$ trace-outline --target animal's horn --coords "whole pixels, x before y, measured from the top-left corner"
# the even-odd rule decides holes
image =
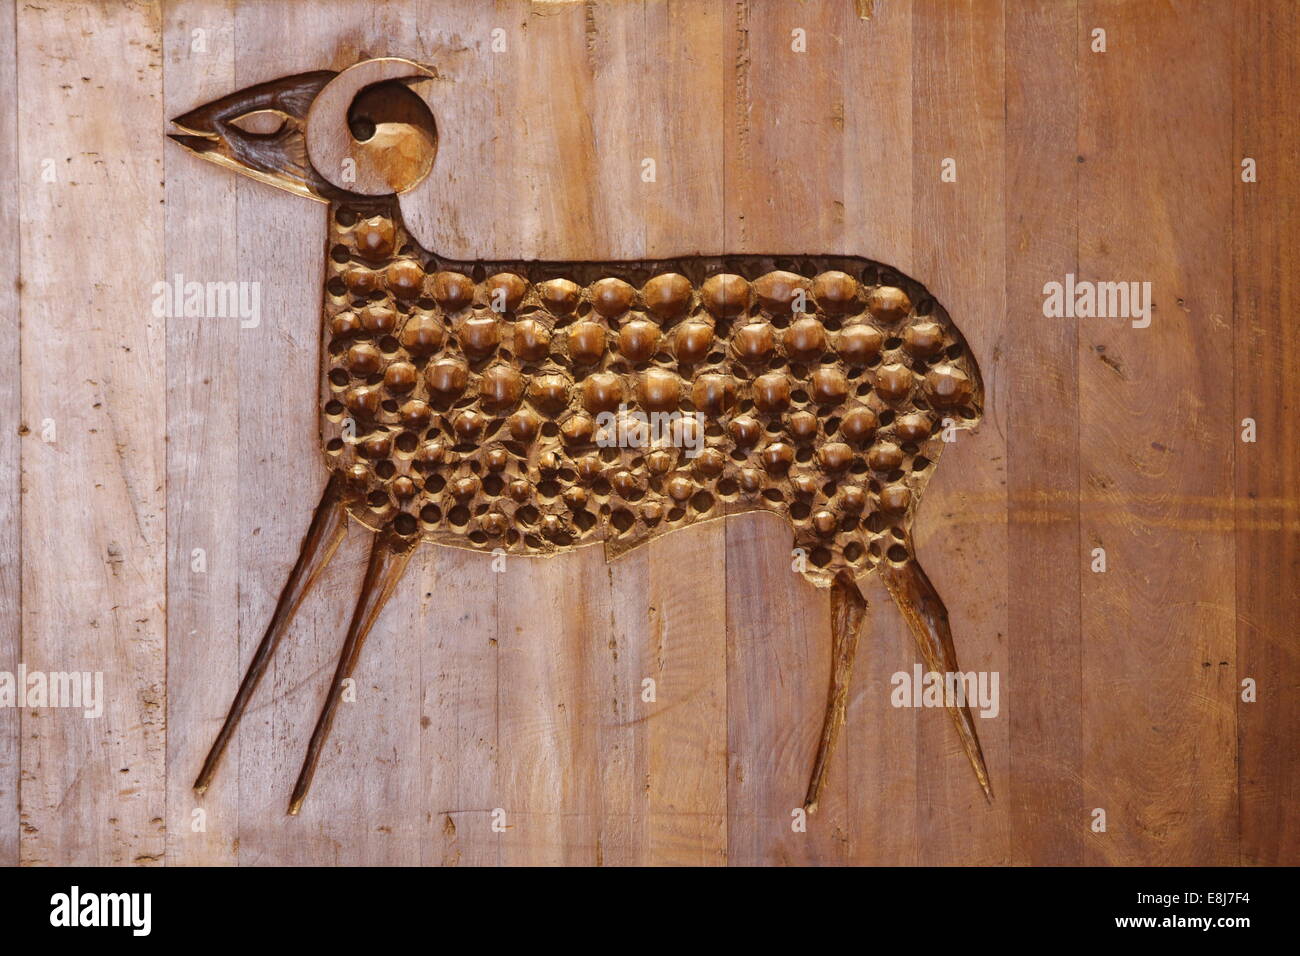
[[[360,195],[377,196],[405,192],[423,179],[432,167],[437,139],[433,116],[426,103],[405,83],[435,76],[433,70],[401,57],[368,59],[341,72],[322,89],[313,102],[307,117],[306,142],[310,163],[322,177],[340,189]]]

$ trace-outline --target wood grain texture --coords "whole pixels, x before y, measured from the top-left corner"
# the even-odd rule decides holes
[[[1150,4],[1127,0],[876,0],[866,21],[850,1],[656,0],[417,2],[95,4],[5,4],[0,22],[0,169],[14,169],[18,198],[0,211],[6,355],[19,374],[0,381],[0,605],[0,670],[103,670],[108,704],[98,721],[66,709],[0,709],[0,863],[520,865],[1299,863],[1296,465],[1297,147],[1296,12],[1283,0]],[[436,66],[435,252],[456,257],[625,259],[715,252],[861,255],[892,264],[926,285],[947,308],[981,362],[988,396],[984,421],[949,448],[914,528],[920,561],[947,605],[961,668],[1001,675],[1000,714],[976,721],[996,800],[985,801],[943,709],[893,707],[891,679],[919,659],[905,622],[875,580],[824,797],[803,831],[796,824],[822,721],[831,666],[830,597],[793,572],[789,527],[756,513],[671,534],[607,564],[599,547],[538,560],[420,547],[370,636],[300,817],[283,814],[365,573],[370,535],[354,526],[276,654],[212,788],[199,798],[190,786],[279,595],[323,486],[316,421],[324,207],[197,161],[165,140],[167,118],[256,82],[388,54]],[[1043,317],[1044,282],[1078,279],[1152,282],[1153,323]],[[259,282],[261,322],[153,317],[151,287],[180,273],[188,280]],[[1241,157],[1257,159],[1259,182],[1240,182]],[[1256,419],[1259,442],[1239,441],[1242,418]],[[1239,700],[1245,677],[1258,680],[1258,703]],[[1092,548],[1106,548],[1107,572],[1090,571]],[[1091,51],[1093,28],[1107,29],[1107,52]]]
[[[834,841],[831,823],[800,833],[792,828],[791,813],[802,804],[822,723],[831,664],[830,599],[792,574],[792,536],[782,523],[746,515],[726,525],[729,741],[728,860],[738,865],[817,860]],[[726,62],[735,65],[724,92],[724,244],[730,249],[807,248],[812,251],[836,246],[842,237],[843,134],[831,72],[806,68],[810,60],[837,61],[847,12],[843,3],[772,7],[737,1],[728,8]],[[843,753],[852,737],[846,730],[831,762],[830,779],[819,814],[825,822],[835,820],[834,804],[844,784]],[[804,29],[810,48],[802,54],[792,50],[793,30]],[[760,580],[766,583],[766,608],[748,597]],[[795,101],[808,106],[796,112],[784,108]]]
[[[1007,672],[1007,578],[1006,423],[1010,383],[1003,372],[1007,326],[1004,251],[1004,24],[1000,3],[921,3],[914,6],[913,161],[913,266],[966,332],[988,384],[984,421],[974,432],[962,433],[948,453],[949,466],[937,475],[931,498],[914,531],[918,556],[952,615],[959,662],[963,670]],[[1008,863],[1008,800],[988,803],[977,789],[973,790],[957,736],[947,721],[928,711],[918,725],[917,780],[919,864]],[[996,796],[1006,775],[1007,722],[976,718]],[[955,160],[957,182],[942,182],[941,171],[945,159]]]
[[[616,698],[627,702],[621,713],[639,759],[628,782],[643,815],[643,829],[626,861],[646,865],[715,865],[728,861],[728,810],[727,541],[725,524],[713,521],[690,536],[670,535],[610,566],[615,616],[629,623],[623,644],[637,664],[621,677]],[[650,94],[629,96],[619,107],[630,111],[635,142],[629,156],[656,159],[655,183],[642,183],[639,163],[623,167],[644,228],[644,255],[653,257],[706,248],[719,240],[717,226],[725,214],[724,128],[700,123],[678,107],[688,97],[703,116],[719,115],[723,107],[725,72],[704,67],[723,59],[727,21],[720,5],[703,6],[684,0],[645,3],[625,42],[639,57],[627,66],[642,75],[661,75]],[[709,569],[686,582],[676,569],[693,565]],[[674,144],[688,140],[693,144],[687,163]],[[643,681],[654,680],[654,701],[644,701]]]
[[[1080,565],[1091,558],[1079,536],[1079,395],[1077,354],[1080,319],[1040,321],[1043,285],[1078,271],[1078,78],[1084,53],[1076,3],[1008,4],[1005,15],[1006,56],[1006,307],[1019,332],[1007,342],[1007,375],[1018,394],[1007,406],[1008,582],[1034,581],[1034,586],[1008,588],[1008,693],[1017,703],[1008,713],[1010,761],[1017,770],[1008,793],[1013,863],[1081,865],[1085,836],[1081,778],[1081,706]]]
[[[1088,862],[1118,864],[1233,863],[1237,859],[1235,657],[1234,541],[1231,520],[1198,521],[1232,500],[1232,462],[1237,452],[1232,397],[1226,385],[1233,354],[1231,246],[1231,49],[1218,39],[1232,34],[1232,10],[1221,3],[1191,3],[1155,10],[1136,5],[1084,3],[1080,22],[1107,22],[1108,50],[1081,72],[1079,277],[1086,280],[1134,278],[1152,282],[1152,322],[1147,329],[1113,319],[1085,320],[1079,346],[1081,513],[1083,535],[1107,551],[1107,572],[1082,574],[1084,795],[1087,807],[1106,810],[1108,831],[1089,834]],[[1197,103],[1195,111],[1173,111],[1174,103]]]
[[[494,829],[492,811],[502,807],[501,781],[512,761],[527,762],[501,734],[503,699],[508,702],[513,691],[501,683],[503,631],[498,620],[498,607],[512,599],[509,575],[491,571],[491,560],[464,550],[423,549],[411,563],[421,576],[415,590],[413,630],[421,647],[422,683],[420,789],[410,810],[422,824],[422,862],[428,865],[500,865],[504,835]],[[508,48],[516,51],[524,18],[491,8],[491,27],[484,31],[484,12],[462,5],[425,3],[390,7],[377,15],[373,29],[408,38],[429,30],[427,59],[450,78],[444,107],[438,110],[440,149],[433,175],[445,174],[447,216],[438,224],[445,246],[473,250],[491,223],[506,221],[523,208],[521,195],[485,181],[478,171],[509,162],[510,137],[470,134],[477,122],[501,123],[508,112],[498,97],[513,95],[509,81],[515,56],[485,54],[492,29],[504,29]],[[419,57],[423,51],[414,46],[393,48],[377,42],[373,47]],[[441,148],[455,136],[458,148]],[[403,588],[392,604],[402,606]]]
[[[21,417],[21,394],[19,376],[9,375],[0,382],[0,462],[0,605],[10,611],[0,623],[0,671],[16,673],[21,655],[21,517],[20,438],[16,424]],[[3,250],[0,255],[0,337],[5,342],[2,360],[11,369],[19,367],[21,355],[19,305],[20,264],[18,203],[0,203],[0,234],[3,238]],[[0,865],[15,865],[19,859],[19,770],[20,710],[12,708],[0,710]],[[13,95],[0,96],[0,169],[8,182],[18,181],[18,102]],[[16,90],[16,29],[15,8],[6,6],[0,10],[0,89]]]
[[[870,21],[848,18],[842,50],[842,74],[855,80],[842,83],[838,96],[844,111],[846,161],[844,165],[844,244],[914,275],[912,215],[913,189],[913,139],[914,15],[911,3],[876,3]],[[841,746],[843,777],[832,774],[831,790],[841,778],[844,798],[837,828],[843,839],[852,840],[847,849],[850,860],[870,859],[887,865],[916,865],[920,848],[915,778],[918,766],[917,729],[921,719],[935,715],[915,709],[894,708],[890,703],[891,676],[910,669],[917,657],[906,625],[880,582],[872,580],[864,595],[869,603]],[[878,813],[877,807],[890,807],[888,814]]]
[[[167,322],[167,669],[169,686],[189,685],[193,693],[167,695],[167,726],[192,728],[187,734],[168,733],[167,860],[172,863],[234,864],[238,817],[237,788],[223,788],[200,805],[191,789],[201,756],[194,746],[197,739],[212,734],[239,681],[241,660],[229,648],[238,646],[239,542],[230,506],[241,497],[239,457],[209,453],[237,438],[240,416],[238,342],[241,331],[238,320],[176,319]],[[184,276],[196,282],[236,277],[236,182],[231,177],[210,177],[171,150],[164,151],[166,229],[173,238],[166,243],[164,277]],[[166,116],[179,115],[194,104],[216,98],[235,86],[235,56],[230,40],[234,17],[223,8],[181,8],[168,9],[163,26],[164,104]],[[210,223],[202,232],[185,229],[185,224],[205,215],[214,212]]]
[[[1243,4],[1233,24],[1234,127],[1231,160],[1238,173],[1233,187],[1234,393],[1231,428],[1240,429],[1245,418],[1256,420],[1258,442],[1238,445],[1234,462],[1237,720],[1240,863],[1252,865],[1292,864],[1300,831],[1300,764],[1283,756],[1294,749],[1295,731],[1300,724],[1300,672],[1297,668],[1296,622],[1300,617],[1300,505],[1295,494],[1300,485],[1300,432],[1296,419],[1300,409],[1294,389],[1300,346],[1294,314],[1300,306],[1295,252],[1300,242],[1300,184],[1291,170],[1300,147],[1300,129],[1295,122],[1300,98],[1295,72],[1295,52],[1300,42],[1300,10],[1256,2]],[[1241,182],[1241,161],[1252,157],[1261,173],[1255,183]],[[1260,688],[1255,703],[1240,701],[1240,684],[1250,677]]]
[[[22,94],[18,166],[23,283],[20,294],[22,366],[23,475],[22,542],[22,659],[29,671],[102,673],[103,715],[89,719],[82,708],[28,708],[22,712],[21,852],[24,863],[147,864],[163,861],[165,839],[165,623],[164,324],[151,311],[152,287],[163,271],[163,151],[155,135],[163,121],[159,11],[152,5],[41,7],[25,3],[17,8],[18,72]],[[105,242],[105,227],[112,222],[130,223],[130,241]]]
[[[239,786],[241,862],[418,863],[419,765],[403,756],[418,753],[421,688],[415,666],[422,632],[415,626],[415,582],[404,580],[370,636],[355,676],[355,701],[345,703],[317,773],[313,792],[291,837],[283,818],[311,730],[326,694],[369,555],[369,535],[354,526],[313,594],[304,604],[260,691],[263,734],[243,729],[239,768],[226,766],[225,786]],[[239,505],[242,592],[254,598],[240,609],[240,643],[246,655],[259,638],[279,593],[284,575],[271,569],[292,564],[325,478],[315,467],[316,412],[291,397],[315,391],[318,372],[318,323],[303,318],[305,312],[318,312],[323,280],[324,216],[321,206],[241,180],[236,199],[238,222],[237,267],[241,278],[261,282],[263,319],[259,327],[240,330],[238,359],[242,378],[265,383],[262,408],[242,404],[238,440],[243,451]],[[233,38],[238,86],[323,67],[341,69],[362,58],[361,49],[374,39],[369,12],[360,5],[332,5],[327,16],[307,5],[242,5],[235,10]],[[290,264],[300,253],[282,242],[283,233],[256,225],[277,220],[314,252],[309,268]],[[292,48],[283,49],[283,35],[297,38]],[[362,25],[354,38],[347,24]],[[246,767],[276,768],[267,774]]]

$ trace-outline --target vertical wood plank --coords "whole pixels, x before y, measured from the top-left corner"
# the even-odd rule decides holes
[[[231,507],[239,548],[238,646],[236,671],[242,675],[265,629],[325,483],[317,449],[315,395],[317,386],[324,210],[317,204],[215,168],[209,174],[233,178],[234,264],[240,280],[260,282],[262,321],[256,328],[240,329],[233,349],[241,380],[255,383],[240,399],[234,451],[238,457],[240,494]],[[285,814],[291,791],[362,573],[365,548],[354,528],[300,609],[271,662],[226,757],[218,787],[235,787],[238,794],[238,858],[241,865],[336,860],[341,845],[331,846],[320,818],[331,806],[338,743],[357,708],[344,707],[301,817],[291,821]],[[271,79],[325,66],[316,18],[302,8],[270,4],[234,8],[234,91]],[[354,809],[346,804],[331,808],[341,814]]]
[[[47,7],[23,3],[16,14],[22,133],[18,140],[22,267],[21,313],[23,457],[23,660],[30,672],[100,672],[103,680],[103,716],[87,719],[81,709],[30,708],[22,714],[22,858],[24,863],[111,864],[158,862],[164,847],[165,592],[164,325],[151,314],[152,286],[163,274],[161,22],[154,4]]]
[[[492,811],[500,805],[497,782],[500,677],[497,605],[511,594],[499,595],[503,580],[510,580],[510,566],[503,574],[491,571],[491,561],[476,553],[438,547],[419,548],[407,576],[413,578],[423,605],[414,629],[420,638],[422,696],[420,766],[423,779],[422,856],[424,864],[472,866],[498,864],[500,836],[492,829]]]
[[[827,593],[815,589],[793,571],[789,527],[770,515],[747,515],[727,521],[728,631],[729,791],[728,862],[743,866],[809,861],[821,848],[825,832],[821,810],[809,821],[807,832],[792,832],[792,811],[802,806],[822,717],[829,664],[830,607]],[[844,733],[840,747],[852,746],[852,734]]]
[[[592,673],[608,639],[610,620],[609,588],[603,551],[595,547],[573,552],[560,561],[543,558],[513,559],[504,586],[519,598],[504,597],[498,604],[499,680],[498,688],[499,746],[497,789],[506,829],[501,838],[501,862],[508,865],[595,865],[598,861],[600,790],[596,727],[607,711],[590,692]]]
[[[168,863],[175,865],[233,864],[238,836],[238,766],[233,759],[201,802],[191,786],[241,678],[238,627],[239,537],[228,508],[240,498],[239,463],[235,453],[240,418],[239,319],[171,317],[167,321],[167,589]],[[165,282],[236,281],[235,178],[163,139],[166,203]],[[164,104],[167,120],[235,90],[232,16],[228,10],[204,2],[169,6],[164,18]]]
[[[504,127],[511,130],[504,159],[509,171],[510,217],[497,222],[490,245],[507,257],[546,260],[632,258],[644,247],[644,227],[633,213],[639,206],[638,178],[640,170],[633,144],[644,134],[630,121],[636,107],[623,84],[642,43],[643,5],[611,2],[574,4],[522,3],[509,9],[521,23],[510,63],[513,81],[505,95]]]
[[[851,12],[842,20],[843,38],[838,95],[844,123],[843,200],[844,252],[860,255],[892,266],[910,275],[913,271],[911,225],[912,210],[913,6],[910,0],[885,0],[875,3],[868,19]]]
[[[912,108],[913,14],[911,2],[876,2],[869,20],[851,15],[846,21],[840,94],[845,123],[844,198],[844,253],[863,255],[912,274]],[[915,863],[917,850],[917,816],[914,795],[917,766],[917,711],[892,707],[890,678],[899,671],[910,672],[917,653],[909,631],[875,575],[863,587],[870,607],[862,636],[840,745],[843,772],[834,764],[829,787],[837,794],[836,778],[844,779],[843,829],[853,837],[853,863],[877,865],[909,865]]]
[[[727,661],[726,522],[713,521],[652,542],[646,549],[642,573],[624,578],[623,564],[642,563],[634,555],[613,565],[616,598],[625,597],[624,612],[640,624],[634,638],[642,668],[626,691],[634,703],[646,759],[644,863],[655,865],[708,865],[726,862],[727,766]],[[641,186],[646,255],[653,258],[680,255],[716,244],[723,219],[723,82],[724,18],[721,4],[694,4],[680,0],[649,0],[641,27],[645,40],[644,74],[662,76],[642,102],[637,124],[645,157],[662,156],[655,182]],[[641,703],[639,689],[645,677],[654,679],[658,698],[653,704]],[[644,592],[636,597],[620,590],[640,576]],[[701,569],[699,574],[682,574],[689,567]]]
[[[1237,446],[1230,381],[1233,355],[1231,247],[1232,167],[1231,7],[1209,1],[1157,7],[1085,0],[1080,7],[1081,92],[1079,280],[1151,282],[1151,326],[1137,329],[1122,319],[1085,319],[1080,322],[1080,455],[1084,543],[1106,548],[1108,571],[1082,574],[1084,805],[1107,810],[1107,833],[1089,833],[1089,861],[1113,864],[1223,864],[1237,860],[1234,590],[1233,586],[1233,462]],[[1108,51],[1094,56],[1087,47],[1091,25],[1106,28]]]
[[[601,547],[548,558],[512,560],[499,589],[498,634],[500,659],[498,797],[509,821],[501,840],[501,861],[511,864],[604,863],[606,792],[631,783],[625,775],[603,780],[603,759],[617,743],[608,734],[612,627],[611,582]],[[510,138],[502,161],[514,171],[509,188],[511,254],[546,259],[568,256],[586,259],[644,255],[644,220],[636,184],[639,131],[634,107],[618,79],[637,69],[643,15],[641,4],[592,4],[555,6],[527,5],[515,9],[522,28],[514,37],[508,117],[532,117],[522,136]],[[624,841],[614,835],[612,850],[617,855]]]
[[[590,195],[568,205],[574,214],[587,209],[592,222],[562,242],[585,244],[584,257],[604,258],[613,253],[629,258],[645,258],[659,184],[641,182],[641,159],[654,158],[658,176],[667,176],[678,155],[671,142],[657,141],[647,116],[664,82],[648,80],[635,89],[622,81],[625,76],[652,77],[651,37],[645,33],[645,3],[587,3],[573,10],[568,43],[561,47],[570,62],[566,71],[583,76],[585,84],[575,98],[590,115],[590,128],[577,140],[558,140],[560,155],[591,153],[582,160],[594,178]],[[652,706],[640,702],[641,681],[646,675],[661,679],[649,666],[651,638],[647,631],[651,555],[648,551],[599,571],[592,565],[593,578],[583,589],[594,587],[609,604],[608,619],[582,636],[590,663],[587,676],[597,780],[594,861],[598,865],[628,865],[650,863],[653,819],[650,811],[654,794],[665,782],[653,776]],[[535,29],[528,38],[529,49],[543,38]],[[581,17],[581,53],[577,46],[577,21]],[[576,765],[569,773],[579,775],[589,772]],[[570,192],[577,182],[569,181],[565,191]]]
[[[1008,558],[1009,670],[1004,685],[1010,740],[1008,803],[1011,822],[1012,862],[1031,865],[1081,865],[1088,819],[1081,788],[1081,701],[1080,568],[1090,561],[1079,531],[1078,320],[1042,317],[1044,284],[1078,272],[1077,147],[1078,5],[1013,2],[1006,9],[1006,303],[1015,332],[1008,341],[1005,373],[1016,397],[1007,404]]]
[[[285,818],[288,796],[337,661],[370,549],[371,535],[355,525],[313,594],[305,601],[261,689],[260,727],[244,735],[241,769],[241,862],[417,863],[422,857],[419,839],[426,812],[420,767],[422,690],[420,682],[419,580],[410,567],[368,638],[356,672],[356,701],[344,705],[323,754],[311,793],[298,819]],[[251,600],[241,611],[241,643],[249,649],[261,636],[326,479],[319,462],[316,395],[319,370],[319,332],[325,217],[321,205],[241,179],[237,187],[240,274],[262,281],[263,323],[239,337],[241,375],[262,383],[241,407],[241,524],[244,547],[241,589]],[[343,69],[388,43],[372,6],[349,2],[324,9],[291,4],[238,7],[235,16],[236,72],[239,89],[267,79],[323,68]]]
[[[497,605],[518,600],[514,561],[498,573],[491,558],[465,550],[422,546],[412,560],[411,570],[422,605],[415,629],[420,636],[423,700],[420,720],[424,834],[421,841],[424,863],[447,865],[494,865],[500,862],[501,835],[493,830],[492,810],[502,806],[497,768],[500,757],[500,648]],[[509,221],[515,199],[509,181],[493,174],[506,155],[507,132],[515,130],[502,99],[517,84],[525,7],[512,1],[468,6],[435,1],[384,10],[380,30],[410,43],[401,52],[435,67],[442,77],[433,106],[441,143],[432,174],[448,187],[439,204],[438,254],[473,257],[510,237],[494,235],[500,221]],[[505,30],[506,50],[495,53],[491,47],[493,29]]]
[[[495,0],[491,3],[464,4],[443,0],[416,0],[408,4],[386,5],[375,12],[385,54],[370,51],[368,55],[404,55],[438,71],[430,102],[437,129],[438,147],[431,173],[415,191],[427,190],[409,212],[415,214],[430,210],[429,251],[454,259],[507,259],[520,255],[512,247],[519,229],[513,218],[518,200],[517,174],[501,175],[513,142],[529,137],[531,117],[514,109],[513,96],[529,62],[525,52],[529,5],[526,0]],[[415,231],[423,226],[408,214],[408,227]]]
[[[6,557],[0,564],[0,605],[11,611],[0,622],[0,672],[16,676],[21,654],[21,443],[17,428],[9,425],[0,430],[0,553]],[[20,368],[20,239],[18,202],[0,203],[0,235],[3,246],[0,258],[0,339],[4,342],[1,361],[10,369]],[[17,865],[19,858],[19,771],[20,711],[15,707],[0,708],[0,866]],[[10,184],[18,182],[18,131],[16,53],[16,4],[6,4],[0,11],[0,92],[0,121],[0,172]],[[14,374],[0,379],[0,421],[15,423],[21,420],[20,378]]]
[[[729,518],[727,531],[729,760],[730,764],[729,856],[737,865],[843,859],[850,849],[840,833],[847,780],[843,742],[832,766],[831,792],[806,830],[794,831],[791,812],[802,806],[824,712],[830,669],[829,596],[792,571],[790,527],[763,514]],[[837,71],[850,9],[838,1],[774,7],[740,0],[729,5],[728,81],[725,102],[725,247],[731,253],[815,253],[844,246],[844,110]],[[805,30],[807,52],[796,50],[794,30]]]
[[[1006,334],[1004,69],[1004,22],[1001,2],[980,2],[958,5],[925,0],[914,7],[913,118],[914,139],[913,218],[914,275],[950,312],[980,364],[986,389],[983,423],[947,448],[914,529],[917,555],[950,612],[961,670],[1007,673],[1007,597],[1006,416],[1011,397],[1002,356]],[[927,711],[919,716],[918,782],[920,863],[997,863],[1009,860],[1008,803],[1004,800],[986,803],[947,715]],[[1006,779],[1007,723],[1005,707],[996,719],[975,719],[996,797]],[[950,158],[956,162],[956,182],[941,182],[942,162]]]
[[[1240,863],[1250,865],[1293,865],[1300,860],[1300,696],[1300,667],[1293,638],[1300,614],[1300,505],[1295,494],[1300,485],[1300,407],[1293,384],[1300,378],[1300,345],[1295,318],[1300,306],[1296,248],[1300,248],[1300,187],[1295,178],[1295,158],[1300,151],[1300,85],[1294,67],[1300,36],[1300,12],[1293,3],[1257,1],[1241,4],[1234,19],[1233,102],[1235,121],[1231,162],[1221,175],[1234,177],[1233,235],[1235,390],[1231,427],[1239,430],[1245,417],[1255,419],[1259,441],[1235,446],[1237,691]],[[1250,677],[1259,685],[1256,703],[1240,701],[1240,682]],[[1255,159],[1258,182],[1241,182],[1243,158]]]

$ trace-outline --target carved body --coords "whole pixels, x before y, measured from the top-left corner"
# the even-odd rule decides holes
[[[534,555],[601,541],[613,556],[668,530],[732,513],[769,509],[790,521],[810,579],[825,587],[843,570],[857,578],[883,560],[905,561],[910,520],[944,445],[938,433],[977,421],[983,395],[977,368],[951,320],[918,284],[864,259],[804,257],[787,261],[755,256],[630,263],[470,263],[445,260],[419,249],[404,231],[396,205],[333,204],[331,210],[324,320],[321,433],[327,466],[346,477],[352,515],[368,527],[456,546]]]
[[[296,814],[305,798],[347,679],[356,666],[365,639],[419,541],[516,554],[544,554],[602,542],[611,557],[670,530],[734,513],[768,509],[790,522],[799,567],[816,585],[832,588],[833,673],[806,805],[814,810],[846,703],[851,662],[867,607],[856,581],[879,572],[932,671],[958,670],[945,609],[914,554],[909,526],[950,431],[979,421],[984,392],[977,364],[949,315],[917,282],[862,258],[736,256],[637,262],[457,262],[426,252],[403,224],[401,197],[429,173],[437,140],[429,107],[402,82],[432,72],[408,61],[378,58],[342,71],[309,73],[252,87],[178,117],[173,138],[203,158],[330,206],[319,390],[322,451],[331,476],[270,623],[195,785],[203,793],[293,614],[343,539],[349,515],[374,532],[369,569],[289,807]],[[981,786],[992,794],[970,712],[963,703],[948,708]],[[240,122],[269,116],[281,123],[275,130],[249,131]]]

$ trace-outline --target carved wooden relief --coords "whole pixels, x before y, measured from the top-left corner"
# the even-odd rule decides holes
[[[407,61],[381,58],[341,72],[310,73],[250,88],[177,118],[175,139],[201,157],[329,205],[321,352],[320,421],[322,458],[331,476],[294,570],[195,788],[206,789],[245,706],[299,603],[342,540],[349,516],[374,533],[371,560],[332,683],[291,802],[294,813],[305,797],[346,679],[354,669],[364,640],[418,541],[508,554],[542,555],[599,544],[611,558],[668,531],[742,512],[769,510],[788,521],[809,581],[832,590],[834,663],[823,730],[805,802],[815,808],[836,731],[843,718],[854,649],[867,606],[855,582],[877,571],[909,624],[927,668],[944,673],[958,670],[945,608],[916,560],[910,527],[950,431],[978,423],[984,395],[978,366],[955,323],[921,285],[879,263],[846,256],[732,256],[632,262],[454,261],[424,249],[406,225],[402,198],[423,181],[434,160],[437,133],[427,105],[403,81],[429,72]],[[979,782],[987,794],[989,783],[970,712],[949,708]]]

